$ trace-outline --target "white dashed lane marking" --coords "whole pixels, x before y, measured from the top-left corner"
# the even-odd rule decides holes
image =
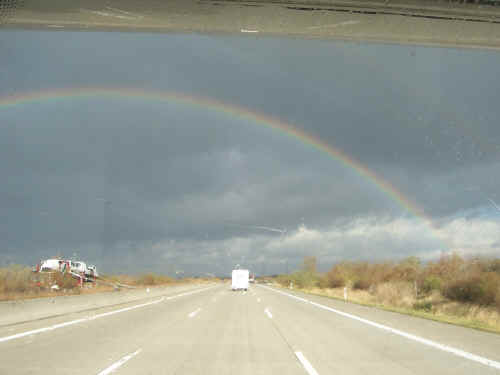
[[[265,308],[264,312],[265,312],[268,317],[272,319],[273,317],[272,313],[269,311],[269,308]]]
[[[189,318],[192,318],[196,316],[201,310],[201,308],[198,308],[198,309],[188,314]]]
[[[302,352],[296,351],[295,354],[300,362],[303,366],[309,375],[319,375],[312,365],[311,364],[303,354]]]
[[[453,354],[457,356],[471,360],[493,368],[500,369],[500,362],[487,358],[456,348],[427,339],[378,323],[362,318],[358,316],[341,311],[291,294],[265,286],[260,286],[272,291],[286,296],[302,302],[307,303],[319,308],[362,323],[391,333],[436,349]]]
[[[140,308],[152,305],[157,304],[165,300],[170,300],[181,297],[197,293],[213,288],[213,286],[201,289],[193,291],[187,292],[172,296],[166,297],[162,297],[159,299],[154,301],[132,306],[95,315],[79,319],[61,323],[50,326],[28,331],[27,331],[12,335],[3,337],[0,337],[0,343],[36,334],[46,332],[80,323],[91,321],[97,319],[116,314]]]
[[[141,352],[142,349],[138,349],[138,350],[132,353],[125,356],[118,361],[114,363],[110,366],[98,373],[98,375],[106,375],[110,374],[114,372],[120,367],[132,358]]]

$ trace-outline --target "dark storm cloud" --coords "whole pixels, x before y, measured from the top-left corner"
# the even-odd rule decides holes
[[[450,239],[462,213],[481,207],[492,210],[488,198],[496,198],[500,145],[500,129],[494,125],[499,109],[491,104],[500,85],[500,75],[490,52],[273,39],[108,33],[9,32],[0,33],[0,41],[8,53],[0,68],[1,94],[73,86],[116,86],[150,88],[206,96],[277,116],[340,149],[383,177],[440,223],[446,241],[436,241],[435,233],[415,222],[403,208],[372,182],[318,150],[264,127],[222,113],[176,104],[141,100],[104,98],[55,101],[0,108],[0,172],[3,178],[0,193],[0,230],[1,262],[33,262],[42,257],[75,252],[108,269],[175,271],[176,266],[194,274],[209,269],[220,273],[240,261],[270,272],[298,265],[303,254],[314,253],[329,263],[343,258],[398,257],[411,254],[430,255],[450,247],[471,253],[474,244],[469,237],[454,242]],[[489,242],[497,243],[495,217],[486,242],[477,244],[478,251],[489,252]],[[286,234],[268,233],[244,225],[286,228]],[[484,219],[473,214],[467,224],[477,229]]]

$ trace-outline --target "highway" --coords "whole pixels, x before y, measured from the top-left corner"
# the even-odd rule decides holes
[[[198,286],[186,291],[174,291],[121,306],[110,307],[16,324],[0,326],[0,374],[30,374],[34,373],[63,374],[307,374],[500,374],[500,335],[444,324],[334,300],[261,285],[254,285],[246,292],[232,292],[228,283],[205,286]]]
[[[48,1],[24,0],[24,6],[19,8],[3,27],[8,28],[30,28],[56,31],[69,30],[111,30],[174,33],[198,33],[214,35],[241,34],[254,37],[265,35],[388,43],[500,49],[500,11],[498,7],[440,2],[426,2],[410,0],[365,0],[361,1],[313,0],[268,0],[260,0],[256,2],[236,1],[191,0],[173,1],[143,0],[55,0]]]

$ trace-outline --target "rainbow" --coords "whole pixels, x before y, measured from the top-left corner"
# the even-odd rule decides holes
[[[188,95],[176,92],[131,88],[85,87],[80,88],[65,88],[17,93],[5,96],[0,96],[0,108],[22,105],[32,103],[73,98],[93,98],[98,97],[121,98],[137,98],[156,101],[175,102],[186,105],[224,113],[230,116],[248,120],[254,123],[274,129],[285,135],[310,146],[326,154],[346,167],[356,172],[359,176],[375,185],[379,191],[388,196],[411,214],[423,220],[433,229],[433,222],[420,207],[398,190],[390,183],[340,149],[324,142],[319,138],[305,132],[275,117],[265,114],[256,112],[240,106],[205,97]]]

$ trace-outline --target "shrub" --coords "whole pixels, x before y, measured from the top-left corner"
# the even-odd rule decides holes
[[[431,312],[432,310],[432,303],[428,301],[422,301],[420,302],[416,302],[413,304],[413,308],[416,310],[422,310],[427,312]]]
[[[480,303],[486,305],[495,305],[497,302],[497,296],[499,296],[500,290],[500,275],[495,272],[487,272],[481,279],[481,285],[483,289],[483,296]]]
[[[291,281],[297,287],[309,288],[313,286],[318,286],[322,288],[339,288],[348,285],[357,290],[369,290],[371,294],[381,301],[411,307],[415,301],[417,291],[422,295],[434,294],[439,291],[443,297],[456,301],[491,306],[497,306],[500,312],[500,259],[494,258],[479,257],[466,259],[456,254],[442,255],[439,261],[423,263],[416,257],[410,257],[397,262],[384,262],[376,263],[344,261],[334,265],[327,273],[320,277],[316,272],[310,272],[314,267],[302,267],[302,271],[289,275],[282,275],[276,280],[282,285],[288,287]],[[428,307],[417,305],[417,307],[425,310]],[[315,265],[312,257],[308,264]]]
[[[422,282],[420,286],[420,292],[427,294],[433,291],[434,290],[439,290],[441,289],[442,281],[439,277],[433,276],[427,276]]]
[[[319,278],[317,274],[313,272],[307,271],[300,271],[293,273],[291,276],[290,281],[292,281],[294,285],[300,288],[310,288],[318,285],[319,281]]]
[[[32,276],[32,272],[28,267],[24,267],[19,265],[10,265],[12,266],[1,268],[0,271],[0,293],[5,294],[20,293],[24,293],[28,291],[33,288]]]
[[[496,272],[496,273],[500,274],[500,259],[494,259],[490,261],[489,268],[488,270],[492,272]]]
[[[328,273],[326,277],[327,283],[327,287],[334,288],[344,287],[346,285],[346,281],[342,276]]]
[[[140,275],[135,282],[135,284],[140,285],[149,286],[165,284],[173,282],[173,279],[167,276],[163,275],[159,275],[152,273],[145,273],[147,274]]]
[[[460,279],[450,283],[444,288],[443,293],[447,298],[461,302],[474,303],[485,305],[491,305],[495,303],[498,287],[499,287],[498,280],[491,274],[482,278],[478,276],[469,277],[469,278]]]
[[[457,275],[463,274],[466,269],[468,265],[466,263],[461,257],[456,254],[450,255],[444,255],[440,258],[438,262],[428,264],[425,271],[426,275],[439,277],[441,279],[448,282],[455,280]]]
[[[71,290],[77,288],[79,288],[79,280],[71,276],[71,274],[65,273],[65,274],[57,272],[57,273],[52,273],[51,278],[54,284],[57,284],[60,289],[67,289]]]
[[[327,276],[326,274],[318,279],[318,287],[322,289],[327,288],[329,288]]]
[[[345,286],[346,282],[346,278],[344,273],[340,270],[338,266],[335,266],[328,272],[319,280],[319,286],[323,288],[337,288]]]
[[[372,284],[368,278],[361,278],[355,281],[354,282],[352,287],[356,290],[368,290]]]
[[[281,275],[277,276],[276,280],[278,283],[279,284],[284,287],[288,287],[290,283],[291,279],[290,275]]]
[[[155,278],[153,274],[151,273],[147,273],[149,274],[144,274],[140,276],[139,277],[136,282],[137,284],[144,285],[154,285],[155,283]]]
[[[417,277],[419,273],[421,268],[421,264],[419,258],[415,257],[409,257],[402,260],[396,265],[392,267],[392,271],[390,276],[390,280],[395,281],[414,281]]]

